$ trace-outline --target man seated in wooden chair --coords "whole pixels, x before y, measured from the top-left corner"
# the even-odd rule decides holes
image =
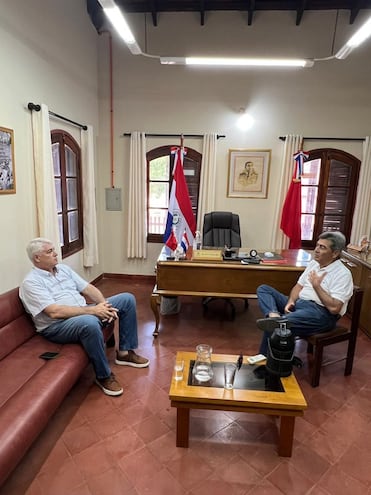
[[[339,318],[345,314],[349,300],[353,292],[353,283],[351,271],[343,265],[340,259],[341,251],[345,248],[346,242],[345,236],[340,232],[324,232],[319,237],[314,252],[314,257],[300,277],[288,296],[267,285],[258,286],[257,293],[259,306],[265,317],[257,320],[257,327],[264,331],[259,351],[262,354],[267,355],[269,337],[275,328],[279,327],[279,321],[286,321],[288,327],[295,336],[303,337],[324,331],[328,331],[334,328]]]

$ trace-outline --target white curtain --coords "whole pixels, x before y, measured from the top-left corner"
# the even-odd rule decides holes
[[[202,156],[201,173],[198,205],[197,226],[197,230],[202,231],[204,214],[215,210],[215,193],[216,171],[217,141],[217,134],[213,133],[209,134],[205,134],[203,138],[203,147]]]
[[[303,138],[301,135],[286,135],[281,162],[281,174],[279,180],[279,185],[278,194],[275,203],[275,209],[273,219],[273,228],[270,243],[271,249],[284,249],[288,247],[289,243],[289,238],[284,234],[280,228],[280,224],[283,204],[292,178],[294,162],[293,157],[294,153],[301,149]]]
[[[368,135],[365,139],[363,146],[363,155],[358,183],[357,196],[354,214],[353,217],[353,223],[350,243],[357,245],[360,238],[364,235],[366,235],[370,241],[371,231],[371,205],[370,201],[371,193],[371,139]]]
[[[31,112],[33,142],[34,164],[35,181],[38,236],[47,238],[52,241],[54,245],[61,262],[61,252],[57,212],[52,153],[51,137],[48,107],[42,103],[40,112],[34,111]]]
[[[129,197],[128,220],[128,230],[127,257],[132,259],[137,258],[147,259],[147,242],[146,238],[147,226],[147,206],[146,183],[146,142],[145,133],[136,131],[131,133],[130,148],[129,175]]]
[[[98,263],[98,251],[97,228],[95,193],[95,171],[94,148],[93,128],[90,124],[87,130],[81,129],[81,146],[82,168],[83,220],[83,232],[84,240],[83,261],[84,267],[91,267]]]

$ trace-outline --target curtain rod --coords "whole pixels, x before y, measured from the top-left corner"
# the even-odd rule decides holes
[[[363,141],[366,139],[364,138],[349,138],[331,137],[303,137],[303,140],[316,140],[321,141],[319,140],[334,141]],[[285,141],[286,140],[286,136],[279,136],[279,139],[283,141]]]
[[[58,114],[55,113],[51,111],[49,111],[49,115],[51,115],[59,119],[63,120],[83,129],[83,130],[87,130],[88,128],[86,125],[78,123]],[[37,112],[41,110],[41,106],[39,104],[35,104],[30,102],[28,104],[28,109],[32,111],[37,111]]]
[[[197,134],[165,134],[149,133],[145,133],[146,138],[147,137],[160,137],[175,138],[183,136],[185,138],[203,138],[204,136],[205,135]],[[123,133],[122,136],[125,137],[130,137],[132,133]],[[223,138],[227,137],[224,135],[217,135],[217,139]]]

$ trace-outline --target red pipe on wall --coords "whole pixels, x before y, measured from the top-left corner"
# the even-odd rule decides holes
[[[110,158],[111,166],[110,170],[111,176],[111,187],[114,188],[114,138],[113,140],[114,134],[114,125],[113,102],[113,57],[112,36],[109,31],[109,62],[110,84]]]

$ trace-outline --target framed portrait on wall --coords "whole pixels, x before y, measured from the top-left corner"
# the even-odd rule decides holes
[[[10,194],[16,192],[15,172],[14,155],[14,135],[13,130],[4,127],[0,127],[0,194]]]
[[[268,193],[268,185],[271,150],[257,150],[235,149],[229,149],[229,162],[228,183],[227,196],[238,198],[266,198]]]

